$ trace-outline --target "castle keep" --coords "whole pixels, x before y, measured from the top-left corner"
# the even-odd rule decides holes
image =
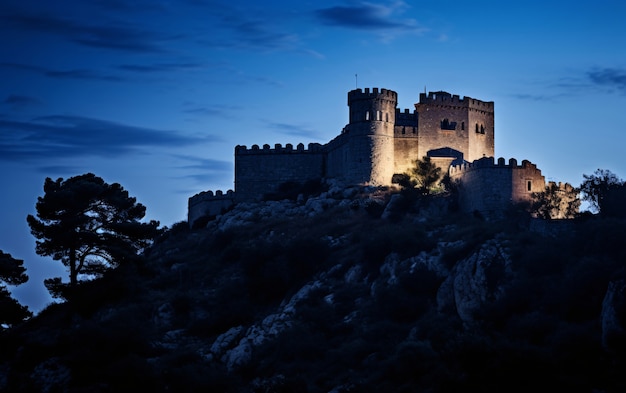
[[[360,184],[378,186],[390,185],[394,174],[407,172],[413,166],[416,159],[428,156],[460,183],[462,192],[460,203],[463,210],[494,214],[512,202],[530,200],[531,193],[545,190],[545,179],[535,165],[525,160],[519,166],[514,158],[507,164],[501,159],[494,161],[494,103],[442,92],[421,93],[413,111],[397,109],[397,93],[387,89],[355,89],[348,93],[349,121],[340,134],[326,144],[290,145],[239,146],[235,146],[235,191],[204,192],[189,198],[188,220],[190,225],[203,216],[218,214],[235,203],[261,199],[264,195],[274,192],[280,184],[287,182],[303,183],[312,179],[332,178],[346,185]]]

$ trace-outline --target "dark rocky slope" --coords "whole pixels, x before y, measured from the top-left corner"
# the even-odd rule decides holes
[[[205,229],[189,230],[184,222],[174,226],[148,251],[141,265],[122,266],[99,280],[82,285],[71,302],[51,305],[35,318],[0,335],[0,392],[119,392],[123,391],[230,392],[379,392],[518,391],[625,392],[625,304],[626,221],[588,217],[545,231],[530,230],[530,220],[512,208],[503,221],[491,222],[454,213],[449,197],[409,198],[381,190],[333,189],[315,197],[243,205],[209,222]]]

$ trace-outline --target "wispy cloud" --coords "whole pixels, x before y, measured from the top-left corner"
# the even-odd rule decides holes
[[[26,107],[42,105],[41,101],[33,97],[15,94],[11,94],[4,100],[1,103],[9,106],[14,109],[21,109]]]
[[[74,19],[54,15],[47,13],[33,13],[25,11],[13,11],[15,12],[0,14],[0,21],[7,26],[31,32],[37,32],[60,37],[68,41],[86,46],[116,50],[138,52],[163,52],[162,42],[173,37],[142,29],[132,25],[111,22],[107,24],[87,23]]]
[[[274,129],[283,134],[293,136],[309,139],[318,140],[322,139],[319,133],[305,126],[283,123],[268,122],[267,127]]]
[[[420,27],[415,19],[407,18],[403,18],[402,15],[408,7],[403,1],[398,1],[387,4],[377,4],[370,2],[359,2],[346,5],[335,6],[316,10],[314,15],[322,24],[360,30],[367,30],[387,34],[391,31],[408,31],[421,33],[427,30],[423,27]]]
[[[206,68],[206,64],[182,62],[180,63],[163,63],[141,64],[125,64],[117,66],[119,70],[138,73],[154,73],[178,71],[187,71],[200,70]]]
[[[587,76],[590,82],[597,86],[619,91],[621,93],[626,93],[626,69],[620,68],[597,68],[587,72]]]
[[[187,146],[218,141],[216,137],[209,136],[205,137],[188,136],[181,133],[169,130],[158,130],[132,126],[96,119],[73,116],[46,116],[27,121],[0,120],[0,160],[20,161],[29,160],[48,160],[56,158],[65,158],[91,156],[95,156],[112,158],[130,154],[149,152],[150,148],[160,147],[167,148]]]
[[[219,105],[205,106],[199,106],[195,105],[187,108],[183,110],[183,112],[192,115],[214,117],[219,117],[226,118],[230,119],[234,117],[234,113],[241,111],[241,107],[223,105]]]
[[[233,162],[229,161],[211,159],[201,158],[193,156],[179,155],[175,155],[175,158],[190,162],[189,164],[178,167],[186,173],[183,177],[191,179],[199,183],[206,184],[217,181],[223,181],[226,176],[232,176],[233,168]]]
[[[85,69],[59,70],[55,70],[43,67],[24,64],[4,62],[0,64],[0,68],[7,68],[35,73],[46,77],[60,79],[96,80],[114,82],[118,82],[125,81],[125,79],[119,76],[107,74],[103,74],[97,71]]]

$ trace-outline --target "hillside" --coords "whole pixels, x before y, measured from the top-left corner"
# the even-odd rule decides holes
[[[379,189],[355,188],[345,190],[335,188],[315,196],[281,195],[292,199],[245,204],[208,221],[206,228],[190,230],[186,223],[175,224],[149,249],[140,264],[120,267],[99,280],[83,284],[73,302],[51,305],[30,321],[0,334],[0,392],[119,392],[123,391],[228,392],[525,392],[530,391],[623,392],[626,387],[623,374],[626,364],[626,304],[625,299],[626,221],[586,216],[564,224],[549,225],[531,220],[522,212],[512,208],[503,220],[495,222],[457,213],[452,195],[420,197]]]

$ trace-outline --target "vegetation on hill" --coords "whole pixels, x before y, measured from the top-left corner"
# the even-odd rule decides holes
[[[564,223],[533,219],[513,206],[502,221],[489,221],[454,211],[451,194],[426,195],[371,188],[338,189],[331,187],[311,196],[241,205],[209,222],[206,228],[191,230],[184,221],[167,230],[136,260],[103,273],[100,279],[78,283],[71,301],[51,305],[34,318],[0,334],[0,392],[79,392],[170,391],[183,392],[439,392],[462,391],[500,392],[555,391],[582,392],[623,392],[626,386],[622,373],[626,364],[626,250],[621,243],[626,237],[625,218],[588,214]]]

